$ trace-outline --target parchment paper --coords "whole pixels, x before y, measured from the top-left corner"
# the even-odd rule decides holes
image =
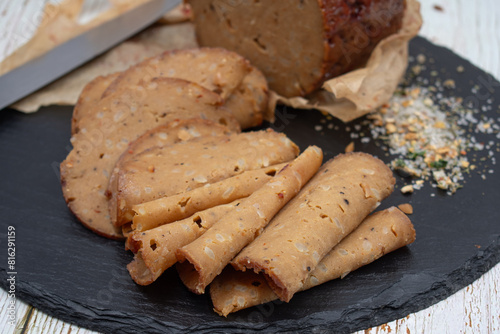
[[[270,108],[272,111],[278,103],[301,109],[317,109],[330,114],[346,123],[370,112],[388,102],[405,72],[408,61],[408,42],[417,35],[422,23],[419,1],[413,0],[407,0],[407,7],[403,20],[402,27],[399,32],[384,39],[377,45],[367,62],[365,67],[352,71],[338,77],[329,80],[324,83],[322,88],[306,97],[285,98],[271,91]]]

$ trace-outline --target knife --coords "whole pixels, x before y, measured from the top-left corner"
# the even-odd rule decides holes
[[[117,17],[87,31],[57,46],[48,52],[0,76],[0,110],[39,89],[100,54],[143,29],[157,20],[166,12],[181,2],[181,0],[151,0]]]

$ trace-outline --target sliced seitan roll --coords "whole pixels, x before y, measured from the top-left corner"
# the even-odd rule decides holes
[[[321,149],[315,146],[310,146],[298,157],[286,166],[262,187],[241,202],[237,209],[227,214],[213,226],[202,236],[191,243],[177,250],[177,258],[181,263],[176,266],[181,279],[188,289],[198,294],[204,293],[205,289],[233,258],[237,254],[256,237],[283,206],[294,197],[316,172],[322,163],[323,155]]]
[[[241,198],[247,197],[261,187],[286,165],[286,163],[259,169],[246,171],[238,175],[210,184],[179,194],[132,206],[135,215],[133,218],[132,230],[137,231],[144,231],[185,218],[201,210],[204,210],[219,205],[226,204]]]
[[[415,231],[411,222],[405,214],[395,207],[375,213],[366,218],[358,228],[345,238],[324,257],[316,269],[312,270],[301,289],[303,291],[331,280],[344,277],[349,273],[361,267],[374,261],[384,255],[409,244],[415,240]],[[248,271],[244,272],[236,271],[229,266],[213,282],[210,287],[210,295],[216,312],[224,316],[236,311],[278,299],[277,295],[271,289],[263,275]]]
[[[366,216],[380,204],[393,190],[395,180],[391,170],[380,160],[368,154],[356,153],[340,154],[323,165],[318,173],[288,205],[283,208],[259,237],[231,262],[236,269],[244,271],[248,269],[264,273],[270,285],[281,300],[288,302],[296,291],[300,290],[311,270],[314,270],[323,257],[337,244],[360,224]]]
[[[136,139],[145,132],[161,124],[180,119],[198,117],[229,125],[235,123],[234,116],[219,107],[221,101],[219,96],[196,84],[179,79],[161,78],[133,88],[120,90],[102,100],[93,107],[93,111],[80,119],[80,130],[71,139],[73,149],[60,166],[63,195],[70,209],[83,224],[98,234],[112,238],[122,238],[121,228],[113,226],[108,211],[108,199],[105,193],[111,173],[118,159],[130,142]]]
[[[232,134],[227,126],[215,122],[210,120],[198,118],[191,119],[177,120],[158,126],[147,132],[129,144],[128,148],[122,154],[116,164],[110,176],[106,195],[110,199],[109,204],[111,220],[117,226],[122,226],[117,223],[116,197],[112,192],[117,190],[118,174],[124,165],[141,153],[153,147],[163,147],[172,145],[176,143],[188,141],[195,138],[204,137],[213,137]],[[236,122],[231,126],[234,133],[239,133],[238,125]]]
[[[141,153],[121,166],[117,183],[117,189],[109,189],[113,196],[109,201],[115,203],[115,207],[110,209],[117,211],[117,227],[133,220],[134,213],[132,209],[134,205],[174,195],[213,183],[242,173],[246,171],[258,169],[289,161],[296,157],[298,153],[298,147],[283,134],[268,130],[263,131],[250,132],[214,137],[202,137],[165,147],[155,147]]]
[[[148,285],[152,283],[167,269],[176,263],[177,260],[175,252],[180,248],[190,243],[195,240],[226,214],[235,209],[240,204],[240,200],[232,203],[216,206],[199,212],[190,217],[143,232],[134,232],[127,238],[127,248],[135,253],[133,261],[126,266],[133,280],[140,285]]]
[[[290,0],[282,1],[264,0],[260,1],[244,0],[234,3],[215,0],[188,0],[193,12],[197,38],[201,46],[213,46],[222,47],[236,52],[248,59],[265,74],[271,89],[286,97],[302,96],[320,88],[324,81],[362,66],[366,61],[377,43],[385,37],[398,31],[401,27],[405,6],[405,0],[360,0],[356,1],[344,0]]]

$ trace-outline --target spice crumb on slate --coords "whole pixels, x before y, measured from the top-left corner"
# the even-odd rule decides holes
[[[450,196],[462,187],[465,181],[464,175],[476,169],[479,162],[471,159],[471,152],[486,150],[488,157],[481,160],[483,163],[487,158],[492,165],[496,164],[494,153],[495,142],[492,140],[487,143],[479,142],[474,135],[478,133],[493,134],[498,137],[500,128],[494,119],[488,117],[480,112],[488,111],[488,107],[493,101],[487,101],[488,105],[480,111],[464,107],[462,99],[457,97],[444,97],[440,90],[454,88],[456,83],[452,80],[446,80],[442,83],[437,82],[436,86],[426,87],[413,86],[399,89],[389,102],[367,117],[373,121],[370,125],[372,137],[383,141],[389,153],[398,157],[391,161],[390,165],[401,177],[409,178],[411,187],[401,189],[404,194],[422,188],[425,180],[432,180],[432,186],[445,190]],[[481,178],[486,179],[486,174],[494,173],[494,169],[486,168],[481,171]],[[425,61],[425,57],[419,60],[417,55],[417,62]]]
[[[414,214],[413,213],[413,208],[411,204],[407,203],[403,204],[398,205],[398,208],[403,212],[408,215]]]
[[[370,142],[384,149],[386,157],[392,159],[388,165],[399,175],[404,178],[404,186],[400,189],[402,193],[409,194],[421,189],[427,184],[451,196],[467,183],[467,179],[476,174],[483,180],[488,180],[495,173],[496,155],[500,150],[500,107],[494,111],[494,102],[489,81],[480,81],[468,92],[461,91],[459,86],[461,75],[466,70],[463,65],[456,66],[455,80],[447,77],[445,70],[432,68],[435,60],[423,54],[409,57],[409,80],[405,79],[396,91],[389,102],[368,115],[358,123],[348,123],[343,126],[332,123],[332,116],[323,112],[325,117],[313,129],[323,135],[325,130],[339,131],[343,127],[350,140],[345,148],[345,152],[354,151],[355,146],[362,151]],[[430,74],[431,78],[419,75],[424,73]],[[456,96],[458,93],[466,98]],[[436,197],[433,192],[430,197]]]
[[[355,146],[354,142],[350,142],[345,148],[345,153],[349,153],[354,151],[355,147],[354,144]]]

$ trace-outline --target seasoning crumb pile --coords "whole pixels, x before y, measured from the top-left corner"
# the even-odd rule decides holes
[[[496,155],[500,150],[500,109],[491,94],[492,84],[491,79],[477,78],[477,84],[471,87],[469,92],[461,90],[460,82],[450,79],[445,70],[436,67],[434,59],[419,54],[410,58],[409,73],[389,102],[360,121],[343,125],[335,122],[330,115],[326,115],[314,129],[322,134],[332,131],[346,131],[351,141],[344,150],[354,150],[354,145],[362,151],[371,142],[385,151],[385,155],[391,160],[389,166],[406,180],[399,190],[404,194],[410,194],[421,189],[427,183],[449,195],[462,188],[470,177],[477,174],[482,180],[486,180],[495,173]],[[467,80],[460,75],[467,71],[463,65],[457,65],[454,76],[457,80]],[[467,97],[456,97],[460,95]]]
[[[473,134],[482,133],[498,135],[500,128],[494,119],[487,119],[480,116],[480,111],[464,107],[462,98],[455,97],[443,97],[440,91],[443,87],[451,87],[451,79],[427,88],[415,86],[400,88],[389,102],[369,117],[372,121],[370,125],[371,133],[374,139],[382,139],[390,154],[397,156],[389,165],[402,176],[411,178],[411,183],[401,189],[405,193],[411,193],[422,188],[426,180],[432,180],[432,186],[445,190],[447,194],[451,195],[461,188],[465,182],[464,176],[477,168],[477,162],[470,152],[488,150],[488,158],[493,166],[496,162],[494,155],[494,140],[486,144],[477,141]],[[492,173],[492,168],[486,173]],[[486,175],[481,175],[484,180]]]

